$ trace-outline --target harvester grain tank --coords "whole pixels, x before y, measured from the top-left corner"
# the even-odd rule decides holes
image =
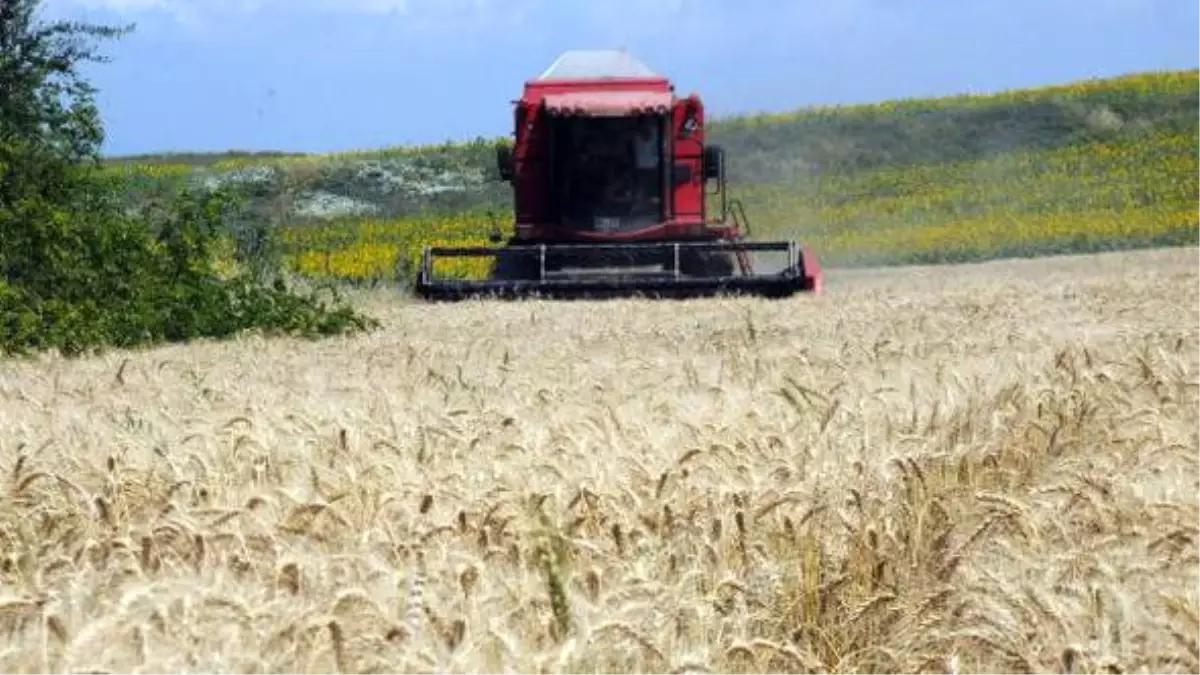
[[[506,242],[498,230],[492,237],[493,247],[426,247],[415,291],[426,299],[452,300],[475,296],[606,297],[636,295],[686,297],[721,294],[751,294],[775,298],[822,290],[822,271],[811,249],[792,241],[751,241],[742,203],[728,197],[723,148],[706,142],[704,103],[698,95],[676,96],[674,84],[622,50],[566,51],[541,75],[525,83],[523,94],[514,104],[514,143],[497,147],[498,174],[513,188],[515,227]],[[491,256],[493,262],[487,279],[438,278],[433,265],[442,258]],[[778,252],[785,259],[770,272],[756,269],[752,254]]]

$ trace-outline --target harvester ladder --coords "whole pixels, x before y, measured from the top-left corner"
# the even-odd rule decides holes
[[[728,200],[728,208],[735,225],[743,237],[748,237],[750,232],[749,221],[747,217],[742,203],[740,199],[735,198]],[[736,255],[741,273],[745,276],[751,276],[753,273],[753,264],[747,252],[743,250],[739,250]]]
[[[728,201],[729,209],[735,224],[742,233],[748,237],[750,234],[750,225],[742,203],[740,199],[735,198]]]

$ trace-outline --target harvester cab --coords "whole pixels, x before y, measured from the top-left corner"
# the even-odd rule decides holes
[[[671,82],[623,51],[566,51],[540,76],[525,83],[522,97],[515,103],[513,144],[498,146],[496,158],[499,176],[513,187],[515,225],[507,241],[495,236],[491,247],[426,247],[416,286],[417,294],[428,299],[460,299],[473,296],[605,297],[635,295],[689,297],[737,292],[777,298],[821,289],[823,274],[811,250],[792,241],[750,241],[742,204],[727,197],[723,148],[705,142],[704,104],[698,95],[677,96]],[[491,257],[493,261],[486,279],[445,278],[433,273],[437,260],[458,257]],[[783,256],[772,272],[756,270],[751,254],[771,252]]]

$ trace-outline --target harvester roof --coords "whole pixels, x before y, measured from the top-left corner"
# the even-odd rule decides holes
[[[527,82],[524,99],[529,104],[545,106],[546,111],[552,115],[617,116],[667,113],[673,102],[672,89],[668,80],[625,51],[621,50],[572,50],[563,53],[539,76]]]
[[[628,53],[621,50],[572,50],[562,53],[535,81],[594,79],[660,79],[662,76]]]

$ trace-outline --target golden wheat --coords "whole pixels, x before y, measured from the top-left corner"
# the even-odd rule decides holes
[[[315,343],[251,337],[86,359],[0,363],[0,553],[0,666],[4,671],[241,672],[637,671],[642,672],[1196,672],[1197,655],[1198,309],[1196,248],[955,267],[832,273],[826,297],[789,300],[421,305],[371,291],[357,297],[387,320],[380,334]]]

